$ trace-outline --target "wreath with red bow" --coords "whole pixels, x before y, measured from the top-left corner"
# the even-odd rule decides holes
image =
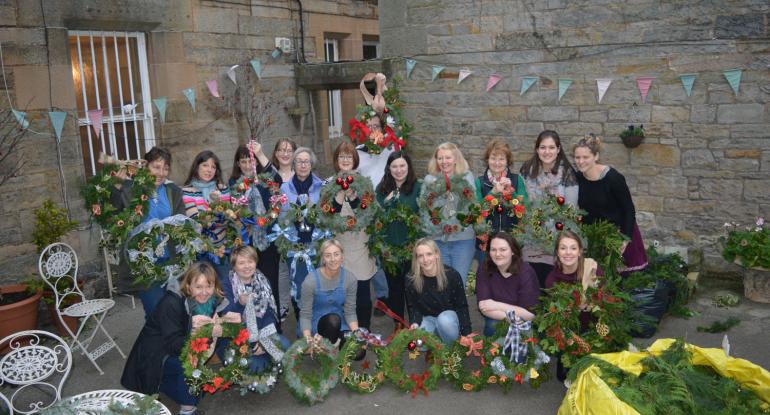
[[[462,336],[453,345],[448,354],[446,362],[442,370],[449,381],[453,383],[460,389],[466,391],[478,391],[490,384],[497,383],[497,377],[493,372],[490,365],[495,356],[500,355],[500,345],[479,334],[472,333],[467,336]],[[468,370],[463,363],[471,359],[479,361],[479,367],[475,370]]]
[[[405,329],[399,331],[388,346],[381,359],[382,367],[386,377],[397,387],[401,390],[411,393],[413,399],[419,392],[427,396],[430,390],[435,390],[442,373],[442,369],[446,360],[446,351],[442,342],[434,335],[420,329]],[[402,355],[404,351],[408,352],[409,359],[414,360],[424,353],[427,367],[422,373],[405,373]]]

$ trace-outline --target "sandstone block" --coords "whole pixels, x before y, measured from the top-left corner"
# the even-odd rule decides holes
[[[711,199],[740,202],[743,194],[743,183],[741,180],[715,179],[701,179],[699,182],[699,193],[702,199]]]
[[[717,121],[722,124],[743,123],[754,123],[767,121],[767,117],[765,113],[765,107],[761,104],[723,104],[718,106]]]
[[[528,109],[528,116],[530,120],[537,121],[577,121],[579,118],[579,113],[577,107],[564,107],[560,106],[550,107],[541,107],[533,106]]]
[[[714,31],[714,36],[719,39],[736,39],[759,38],[764,36],[764,16],[757,13],[752,14],[738,15],[726,15],[716,16]]]
[[[643,165],[652,165],[664,167],[672,167],[680,165],[680,151],[677,147],[673,146],[657,144],[648,144],[644,143],[637,147],[631,150],[631,164],[634,165],[638,164]]]
[[[690,118],[690,111],[687,107],[675,106],[666,106],[652,105],[652,111],[651,122],[687,122]]]

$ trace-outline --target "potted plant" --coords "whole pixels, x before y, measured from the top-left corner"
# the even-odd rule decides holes
[[[627,129],[620,133],[620,137],[624,145],[628,148],[634,148],[639,146],[643,141],[645,136],[643,126],[641,124],[637,127],[633,125],[629,125]]]
[[[43,202],[43,206],[34,210],[35,222],[35,227],[33,231],[33,242],[37,245],[38,252],[42,252],[48,245],[60,241],[65,234],[77,228],[78,222],[69,219],[67,210],[56,205],[53,200],[48,199]]]
[[[70,335],[58,317],[53,290],[39,277],[30,277],[24,280],[28,293],[40,292],[42,295],[41,299],[46,306],[49,314],[50,319],[57,329],[57,331],[63,338]],[[65,323],[73,333],[78,328],[79,318],[68,316],[62,316]],[[64,309],[71,305],[81,301],[80,297],[73,295],[68,295],[62,302],[60,309]],[[68,278],[63,278],[56,282],[59,291],[65,290],[72,287],[72,280]],[[81,287],[83,282],[81,279],[78,279],[78,286]]]
[[[39,303],[42,293],[38,291],[29,292],[25,284],[12,284],[0,286],[0,338],[4,338],[11,334],[22,331],[35,329],[37,325],[38,311]],[[8,349],[7,345],[0,345],[0,354],[6,353]]]
[[[744,267],[743,279],[745,296],[751,300],[761,302],[770,303],[770,229],[765,224],[764,218],[759,217],[753,226],[742,227],[734,222],[724,224],[728,232],[727,236],[722,238],[723,246],[722,254],[725,259]]]

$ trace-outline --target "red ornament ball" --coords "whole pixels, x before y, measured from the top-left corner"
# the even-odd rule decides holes
[[[560,231],[564,229],[564,224],[560,222],[556,222],[555,224],[555,228]]]
[[[341,177],[337,177],[336,182],[337,185],[342,185],[344,183],[344,179]]]
[[[503,213],[503,209],[504,211],[503,207],[498,205],[496,209],[497,212],[499,213]]]
[[[351,177],[350,175],[346,177],[345,181],[349,184],[353,183],[354,179],[352,175]]]
[[[360,206],[361,209],[365,209],[367,208],[367,204],[365,203],[361,203]]]
[[[416,349],[417,345],[414,341],[410,341],[407,346],[408,350],[410,351],[414,351]]]
[[[560,205],[564,205],[565,201],[565,198],[562,196],[558,196],[556,199],[557,203]]]
[[[384,113],[388,113],[389,111],[388,107],[387,109],[386,107],[383,111]]]
[[[583,221],[583,217],[582,216],[578,216],[576,219],[578,223],[581,223]]]
[[[344,181],[341,185],[342,189],[345,190],[349,189],[349,184],[345,182]]]
[[[333,214],[336,211],[334,207],[331,207],[329,211],[329,212]]]

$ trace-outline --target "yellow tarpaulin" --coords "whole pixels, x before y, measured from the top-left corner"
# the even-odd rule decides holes
[[[558,415],[639,415],[637,411],[616,397],[610,387],[601,379],[599,369],[594,365],[579,374],[567,393],[558,411]],[[692,364],[697,365],[710,366],[720,375],[734,379],[745,388],[754,391],[760,399],[770,403],[770,372],[746,360],[727,356],[722,349],[700,347],[688,344],[685,348],[692,353]],[[643,367],[638,363],[651,353],[657,356],[670,347],[676,341],[672,339],[659,339],[644,352],[623,352],[593,355],[627,372],[640,375]]]

